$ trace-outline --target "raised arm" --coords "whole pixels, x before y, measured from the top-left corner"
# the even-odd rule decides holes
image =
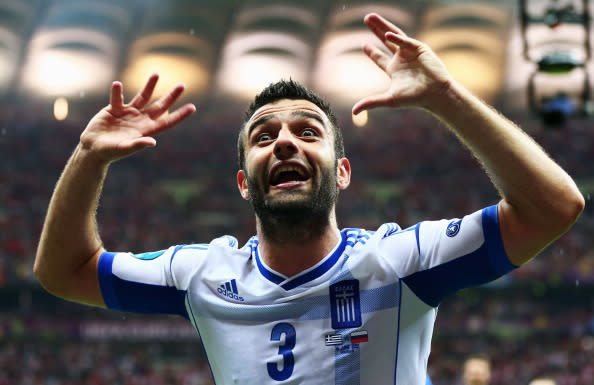
[[[99,198],[110,163],[156,144],[154,136],[173,127],[195,111],[195,106],[187,104],[168,114],[167,110],[174,104],[184,90],[184,86],[180,84],[159,100],[149,104],[159,76],[154,74],[148,80],[143,90],[136,95],[129,104],[124,104],[122,83],[114,82],[111,87],[110,104],[93,117],[81,135],[80,141],[66,165],[52,195],[43,227],[34,265],[34,271],[40,282],[49,292],[69,300],[100,306],[104,306],[97,279],[97,263],[103,247],[96,225],[96,212]]]
[[[481,163],[502,197],[499,207],[500,227],[505,248],[511,262],[516,265],[522,265],[570,228],[585,207],[584,198],[569,175],[544,152],[539,145],[517,126],[474,96],[450,76],[442,62],[427,45],[409,37],[400,29],[377,14],[368,14],[364,21],[388,50],[389,55],[375,46],[365,45],[364,52],[391,78],[390,87],[386,92],[362,99],[353,106],[353,113],[376,107],[416,107],[426,109],[449,127]]]

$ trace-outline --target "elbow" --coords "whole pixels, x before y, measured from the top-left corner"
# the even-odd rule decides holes
[[[38,252],[35,258],[33,266],[32,271],[34,275],[40,284],[45,288],[44,281],[44,271],[41,261],[40,263],[41,258],[39,254]]]
[[[40,250],[37,252],[33,267],[33,274],[41,286],[49,293],[58,297],[64,297],[64,291],[63,293],[64,286],[69,280],[64,276],[56,263],[52,263],[53,260],[50,255],[46,252]]]
[[[38,254],[33,265],[33,273],[40,285],[47,291],[52,294],[57,295],[57,290],[54,286],[53,282],[50,275],[48,274],[47,270],[40,261],[41,259]]]
[[[564,199],[561,202],[557,216],[557,220],[561,228],[565,231],[569,229],[579,218],[585,208],[586,203],[584,197],[576,186],[572,186],[566,194]]]
[[[77,257],[65,258],[70,263],[65,263],[63,254],[55,255],[57,254],[44,250],[38,251],[33,266],[33,273],[42,287],[49,293],[57,297],[64,299],[96,306],[104,306],[99,286],[98,273],[97,269],[99,256],[103,249],[99,249],[96,253],[78,263]]]
[[[585,199],[582,193],[575,187],[573,193],[568,200],[568,219],[572,224],[577,220],[584,210],[586,205]]]
[[[575,184],[568,184],[564,189],[558,190],[556,194],[552,195],[546,200],[541,202],[540,206],[537,210],[540,214],[536,214],[530,222],[537,229],[550,240],[558,238],[570,229],[577,221],[585,208],[585,199]]]

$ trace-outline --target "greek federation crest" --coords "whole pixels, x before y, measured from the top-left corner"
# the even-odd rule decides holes
[[[333,329],[355,328],[361,326],[362,322],[360,301],[359,284],[359,280],[344,280],[329,286],[330,294],[331,320]]]

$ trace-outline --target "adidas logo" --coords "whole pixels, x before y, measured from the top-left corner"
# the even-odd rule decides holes
[[[224,296],[238,301],[244,301],[244,298],[240,296],[239,295],[235,279],[231,279],[233,280],[228,281],[223,284],[219,285],[221,286],[217,288],[218,293],[219,293]]]

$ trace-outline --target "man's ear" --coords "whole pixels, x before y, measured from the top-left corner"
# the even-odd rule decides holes
[[[337,173],[337,187],[342,190],[346,189],[350,185],[351,170],[350,161],[346,158],[342,158],[338,160]]]
[[[244,171],[243,170],[239,170],[236,175],[238,188],[243,199],[248,200],[250,199],[250,196],[248,188],[247,178]]]

